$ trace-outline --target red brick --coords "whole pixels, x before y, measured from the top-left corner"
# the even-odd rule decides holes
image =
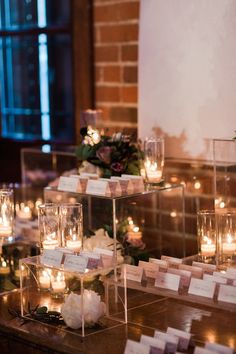
[[[129,122],[136,123],[137,121],[137,108],[135,107],[111,107],[110,110],[110,118],[112,121],[121,122]]]
[[[137,61],[138,59],[138,46],[136,45],[122,45],[121,50],[121,60],[126,61]]]
[[[137,66],[126,66],[125,68],[124,66],[123,73],[123,81],[126,83],[137,83]]]
[[[120,25],[102,26],[99,28],[100,32],[100,38],[101,42],[106,43],[113,42],[111,43],[118,42],[122,42],[137,41],[138,39],[138,25],[136,24],[130,24],[126,25]]]
[[[104,76],[104,81],[109,82],[120,82],[121,80],[121,70],[120,66],[107,66],[105,67],[104,68],[104,72],[103,70]]]
[[[111,46],[107,45],[109,46],[99,46],[95,48],[95,61],[98,62],[114,62],[118,60],[119,54],[119,50],[118,46]]]
[[[137,103],[138,98],[137,95],[137,87],[136,85],[134,86],[124,86],[121,90],[121,101],[127,103]]]
[[[96,82],[104,81],[103,80],[103,68],[101,67],[96,67],[95,72],[95,78]]]
[[[101,102],[99,101],[108,102],[119,102],[120,100],[120,91],[118,87],[110,86],[109,87],[103,86],[98,86],[100,87],[96,87],[96,101]]]
[[[108,4],[101,6],[95,6],[94,14],[95,22],[108,22],[133,19],[138,19],[139,17],[139,1],[135,2],[123,2],[115,4]]]

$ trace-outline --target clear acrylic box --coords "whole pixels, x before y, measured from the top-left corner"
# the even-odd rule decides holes
[[[42,264],[40,256],[26,258],[21,260],[21,276],[20,280],[21,296],[21,314],[23,318],[34,321],[40,321],[50,326],[58,325],[60,330],[67,331],[82,337],[119,326],[127,322],[127,307],[126,309],[127,298],[125,282],[121,277],[122,271],[122,266],[117,265],[106,267],[100,267],[96,269],[88,270],[84,273],[74,272],[64,270],[63,265],[60,267],[52,267]],[[80,306],[73,304],[70,310],[72,313],[80,310],[80,327],[76,329],[72,329],[65,324],[62,317],[50,320],[50,316],[60,315],[62,306],[66,298],[72,293],[80,296]],[[103,315],[96,320],[95,324],[93,315],[99,305],[95,302],[95,306],[89,306],[85,303],[94,292],[99,296],[102,303]],[[46,307],[49,312],[43,314],[43,307]],[[59,273],[60,279],[57,277]]]
[[[77,202],[82,203],[83,207],[84,225],[84,233],[83,248],[88,248],[90,252],[93,247],[102,247],[110,245],[118,256],[126,257],[125,262],[137,264],[139,259],[147,260],[150,257],[159,258],[163,254],[182,258],[186,256],[185,231],[184,194],[184,189],[183,185],[173,185],[169,184],[154,190],[148,190],[144,192],[114,197],[101,197],[93,195],[58,191],[57,188],[44,188],[44,198],[46,202]],[[88,237],[93,232],[102,228],[106,229],[110,237],[106,245],[100,243],[106,243],[105,238],[101,239],[97,238],[97,243],[94,236]]]
[[[236,209],[236,140],[230,139],[213,139],[214,172],[215,206],[216,210],[221,209],[225,210],[230,209]]]

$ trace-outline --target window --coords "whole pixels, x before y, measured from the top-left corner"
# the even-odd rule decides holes
[[[0,84],[1,91],[0,95],[1,113],[1,137],[23,140],[34,140],[69,143],[74,142],[75,128],[73,106],[73,84],[72,79],[73,75],[72,40],[72,2],[68,0],[0,0]]]

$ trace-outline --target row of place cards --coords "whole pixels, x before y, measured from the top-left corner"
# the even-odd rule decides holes
[[[149,336],[141,334],[140,343],[129,339],[126,341],[126,345],[124,354],[171,354],[184,352],[188,351],[189,347],[193,345],[192,338],[192,334],[187,332],[170,327],[168,327],[166,332],[162,332],[157,330],[154,333],[154,337]],[[233,349],[229,347],[215,343],[206,342],[204,347],[195,346],[193,353],[196,354],[211,354],[215,353],[222,354],[233,354]]]
[[[144,191],[144,185],[143,178],[140,176],[128,175],[124,174],[120,177],[116,177],[114,176],[109,179],[101,178],[96,174],[83,173],[79,175],[63,176],[60,177],[58,186],[58,190],[63,191],[77,193],[83,193],[102,196],[112,196],[142,192]]]
[[[113,266],[113,251],[107,250],[108,249],[95,248],[93,252],[88,252],[84,251],[80,252],[80,255],[76,255],[72,254],[65,249],[55,250],[44,250],[40,260],[43,265],[52,267],[59,268],[63,267],[63,270],[68,271],[74,272],[85,273],[86,271],[103,267],[104,268]]]
[[[161,260],[150,258],[149,262],[139,261],[138,266],[126,265],[123,270],[123,276],[128,280],[140,283],[145,280],[150,279],[156,288],[170,290],[177,292],[184,289],[190,295],[205,297],[211,299],[217,299],[218,301],[236,304],[236,269],[229,268],[225,273],[217,272],[214,265],[208,265],[198,262],[194,262],[191,266],[182,263],[182,260],[175,258],[162,256]]]

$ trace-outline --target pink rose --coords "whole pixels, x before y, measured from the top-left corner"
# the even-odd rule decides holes
[[[103,146],[105,147],[101,147],[97,150],[96,155],[99,159],[101,161],[105,163],[106,164],[110,164],[111,160],[111,148],[107,146]]]

